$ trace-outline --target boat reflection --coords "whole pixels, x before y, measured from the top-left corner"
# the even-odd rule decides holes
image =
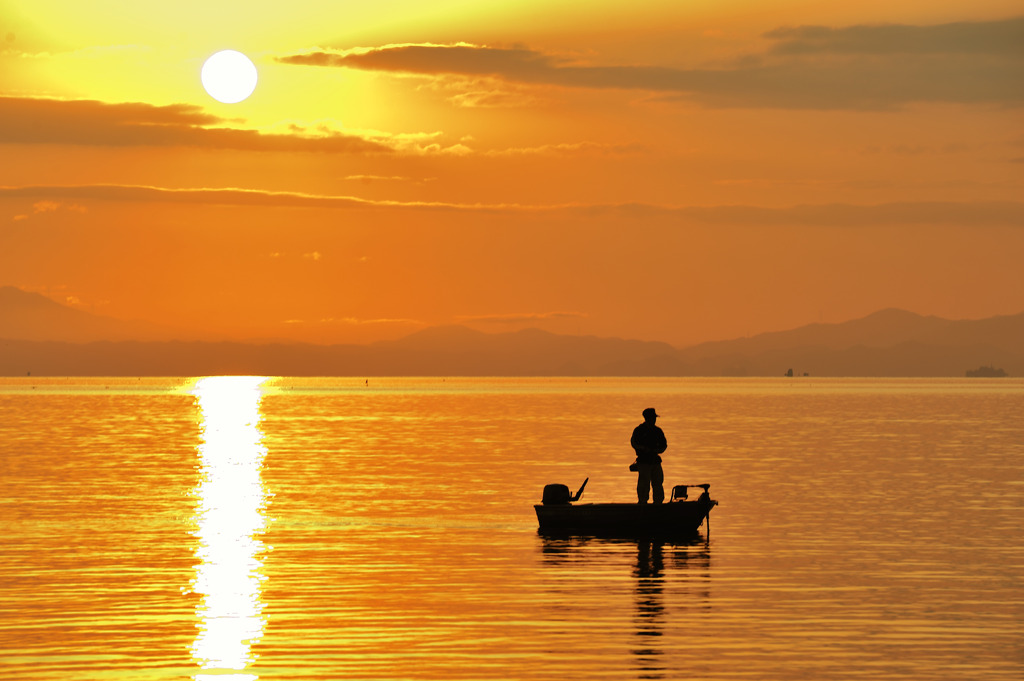
[[[588,577],[592,577],[594,588],[607,588],[608,580],[621,578],[629,574],[633,584],[632,649],[633,669],[638,679],[673,678],[693,660],[673,659],[672,651],[682,647],[665,632],[680,632],[679,622],[669,623],[669,619],[683,612],[687,616],[710,610],[710,545],[704,538],[698,536],[671,541],[643,538],[632,539],[578,536],[574,537],[540,535],[543,541],[542,552],[544,565],[572,572],[574,583],[584,588]],[[600,593],[594,593],[592,598],[601,598]],[[569,598],[580,598],[576,593]]]
[[[260,538],[266,526],[267,493],[261,475],[266,450],[259,427],[263,377],[230,377],[199,378],[194,388],[201,417],[201,441],[198,447],[200,481],[194,491],[197,502],[194,517],[195,555],[199,559],[192,588],[200,597],[197,607],[198,631],[192,647],[192,658],[201,671],[193,675],[193,679],[257,679],[256,675],[247,671],[256,660],[251,646],[262,637],[265,625],[261,595],[263,543]]]

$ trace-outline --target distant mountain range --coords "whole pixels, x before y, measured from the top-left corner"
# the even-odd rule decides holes
[[[63,341],[79,343],[94,341],[149,340],[166,340],[177,336],[172,330],[148,322],[119,320],[92,314],[58,303],[40,294],[27,292],[12,286],[0,287],[0,339],[12,339],[38,341]]]
[[[677,349],[665,343],[584,336],[558,335],[535,329],[508,333],[488,334],[457,326],[429,328],[398,340],[364,345],[319,345],[288,343],[252,343],[169,340],[170,331],[151,324],[113,320],[66,307],[37,294],[0,287],[0,375],[190,376],[219,374],[381,376],[782,376],[792,369],[795,376],[850,376],[963,377],[966,371],[988,366],[1004,369],[1010,376],[1024,376],[1024,313],[978,320],[954,321],[891,309],[841,324],[813,324],[792,330]]]

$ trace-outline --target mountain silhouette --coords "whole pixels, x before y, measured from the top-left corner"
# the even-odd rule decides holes
[[[813,324],[788,331],[762,334],[748,338],[706,343],[680,350],[678,356],[690,375],[777,375],[791,369],[798,375],[805,373],[819,376],[964,376],[967,370],[992,364],[1005,368],[1011,375],[1024,376],[1024,313],[977,320],[951,320],[894,309],[886,309],[856,320],[835,324]]]
[[[0,375],[152,375],[183,376],[229,374],[323,376],[783,376],[791,368],[796,376],[964,376],[966,371],[985,366],[1001,367],[1011,376],[1024,376],[1024,313],[978,320],[948,320],[889,308],[847,323],[806,325],[793,330],[701,344],[681,349],[659,342],[553,334],[536,328],[506,333],[486,333],[460,326],[433,326],[397,340],[361,345],[321,345],[286,343],[167,341],[170,332],[155,325],[109,319],[63,306],[39,295],[7,287],[0,289]]]
[[[442,326],[425,329],[398,340],[377,343],[372,346],[379,352],[403,363],[409,376],[421,373],[423,364],[433,367],[431,373],[439,375],[509,375],[518,376],[541,375],[611,375],[624,358],[631,358],[635,361],[654,361],[670,358],[678,351],[667,343],[584,336],[560,335],[533,328],[513,332],[492,334],[457,326]]]
[[[0,338],[39,341],[60,341],[75,342],[133,340],[165,340],[175,336],[170,330],[148,322],[120,320],[88,313],[56,302],[38,293],[27,292],[12,286],[0,287]]]

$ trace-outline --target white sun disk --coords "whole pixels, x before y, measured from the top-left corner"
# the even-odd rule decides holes
[[[204,64],[201,71],[201,80],[204,88],[213,98],[222,103],[238,103],[249,97],[255,89],[258,77],[256,67],[250,59],[240,52],[233,50],[222,50],[209,57]]]

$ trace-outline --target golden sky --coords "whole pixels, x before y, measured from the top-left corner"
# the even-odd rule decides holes
[[[567,1],[198,2],[0,1],[0,284],[36,291],[96,314],[158,322],[214,338],[285,338],[326,342],[359,342],[396,337],[435,324],[464,324],[492,332],[535,326],[557,332],[660,340],[680,345],[859,317],[889,307],[959,319],[1024,311],[1024,16],[1017,2],[693,0]],[[222,105],[203,90],[199,75],[205,59],[222,48],[240,50],[255,62],[260,80],[251,98]]]

